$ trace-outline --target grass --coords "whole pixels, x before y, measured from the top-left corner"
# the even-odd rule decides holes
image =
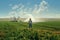
[[[24,22],[13,22],[5,21],[1,21],[0,24],[0,40],[60,40],[60,21],[48,21],[50,22],[46,21],[48,22],[43,22],[33,23],[33,25],[32,29],[28,29],[29,27],[28,28],[28,23]]]

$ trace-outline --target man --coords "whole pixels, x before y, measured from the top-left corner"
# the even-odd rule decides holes
[[[29,22],[29,28],[32,28],[32,21],[30,17]]]

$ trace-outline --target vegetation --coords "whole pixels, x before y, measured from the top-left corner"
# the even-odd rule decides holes
[[[28,23],[24,22],[11,22],[5,21],[1,21],[0,24],[0,40],[60,40],[60,22],[58,21],[44,22],[33,23],[33,25],[32,29],[29,29],[28,27]]]

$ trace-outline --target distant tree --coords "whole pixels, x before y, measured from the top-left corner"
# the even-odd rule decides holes
[[[17,18],[15,16],[11,19],[14,19],[11,21],[17,22]]]

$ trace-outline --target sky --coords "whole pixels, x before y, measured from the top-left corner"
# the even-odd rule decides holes
[[[35,17],[39,18],[37,17],[42,18],[60,18],[60,0],[0,0],[0,18],[11,17],[15,16],[16,17],[21,17],[25,18],[29,17],[33,16],[31,17]]]

